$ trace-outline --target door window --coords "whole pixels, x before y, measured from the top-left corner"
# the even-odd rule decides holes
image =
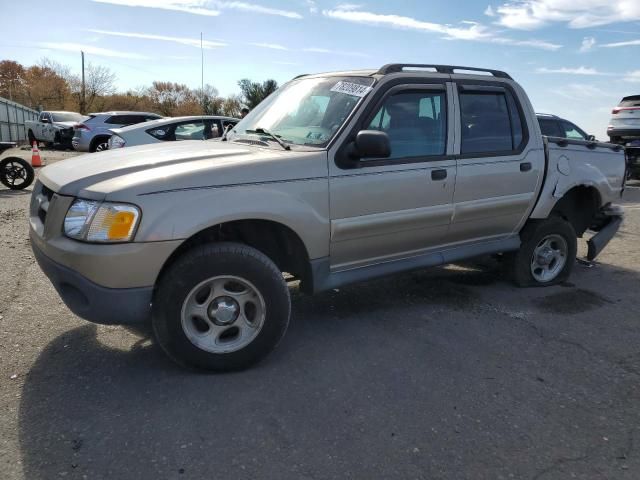
[[[174,135],[174,140],[205,140],[204,125],[202,121],[193,121],[193,122],[178,124],[180,125],[175,126]]]
[[[523,131],[516,103],[509,93],[505,92],[460,92],[461,116],[461,154],[486,153],[506,154],[515,150],[522,144]]]
[[[386,98],[383,104],[373,117],[367,128],[371,130],[379,130],[388,134],[391,146],[391,160],[396,159],[444,155],[446,151],[446,96],[444,92],[422,91],[408,91],[395,94]]]
[[[540,128],[541,128],[542,135],[546,136],[555,137],[562,137],[564,136],[556,120],[548,119],[539,119]]]
[[[587,140],[587,134],[583,131],[573,124],[567,121],[563,121],[561,124],[563,131],[563,137],[570,139]]]

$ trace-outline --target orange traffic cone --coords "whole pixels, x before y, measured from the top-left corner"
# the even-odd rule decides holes
[[[32,150],[31,165],[34,167],[40,167],[42,166],[42,162],[37,144],[38,143],[34,141],[33,143]]]

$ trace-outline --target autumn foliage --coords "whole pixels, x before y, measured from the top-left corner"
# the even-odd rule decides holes
[[[221,97],[216,88],[206,84],[203,89],[192,89],[185,85],[168,81],[155,81],[149,86],[123,92],[118,92],[115,87],[116,75],[106,67],[88,63],[85,70],[85,104],[83,109],[80,76],[71,72],[69,67],[43,58],[37,65],[26,67],[15,61],[7,60],[0,61],[0,96],[35,109],[76,111],[84,113],[114,110],[133,110],[155,112],[165,116],[200,115],[200,114],[238,116],[244,105],[252,108],[277,88],[277,83],[272,79],[259,84],[246,79],[237,82],[242,94]]]

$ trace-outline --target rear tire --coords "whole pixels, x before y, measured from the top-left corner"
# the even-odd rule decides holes
[[[104,151],[108,150],[108,143],[109,137],[98,137],[92,141],[90,148],[90,152],[92,153]]]
[[[577,248],[577,236],[571,224],[557,215],[541,221],[532,221],[526,225],[520,235],[522,243],[519,250],[506,255],[508,269],[515,284],[521,287],[555,285],[564,281],[570,276],[576,258]]]
[[[238,243],[213,243],[195,247],[176,259],[162,275],[157,285],[152,307],[152,323],[155,337],[163,349],[174,361],[183,366],[212,371],[229,371],[246,369],[266,357],[278,344],[287,330],[290,314],[290,298],[288,288],[280,271],[270,259],[256,249]]]

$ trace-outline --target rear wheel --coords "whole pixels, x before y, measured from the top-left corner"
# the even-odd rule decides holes
[[[9,157],[0,161],[0,182],[7,187],[13,190],[21,190],[29,186],[34,181],[34,171],[32,166],[26,161],[17,157]]]
[[[531,286],[546,286],[558,284],[566,280],[569,276],[575,262],[577,247],[577,239],[575,231],[569,222],[559,217],[551,217],[545,220],[532,222],[525,227],[521,233],[522,244],[520,250],[507,255],[508,265],[512,278],[517,285],[522,287]]]
[[[94,153],[95,152],[99,152],[108,150],[108,141],[109,137],[96,137],[98,138],[94,139],[92,143],[91,142],[90,152]]]
[[[275,348],[285,333],[289,322],[290,310],[290,301],[288,289],[281,272],[270,259],[258,251],[245,245],[230,243],[216,243],[196,247],[179,257],[167,270],[159,280],[152,307],[153,327],[156,338],[167,354],[180,365],[215,371],[239,370],[249,367],[261,360]]]

